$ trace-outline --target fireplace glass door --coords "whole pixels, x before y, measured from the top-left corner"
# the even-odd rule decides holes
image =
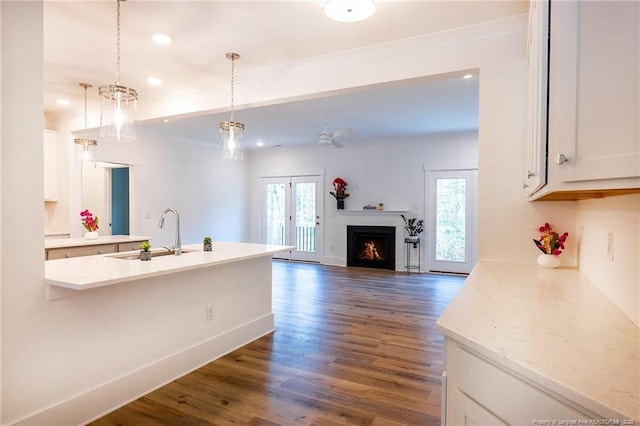
[[[321,233],[319,232],[321,207],[319,193],[321,182],[320,176],[299,176],[293,177],[263,178],[264,214],[263,238],[266,244],[289,245],[296,246],[296,250],[288,254],[280,254],[284,257],[294,260],[319,261],[319,252]]]

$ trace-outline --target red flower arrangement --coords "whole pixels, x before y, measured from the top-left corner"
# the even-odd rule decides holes
[[[569,234],[566,232],[561,235],[553,231],[550,223],[546,223],[538,229],[541,235],[539,240],[533,240],[537,247],[545,254],[551,254],[556,256],[560,255],[565,246],[564,245]]]
[[[99,229],[98,222],[98,217],[96,216],[94,217],[92,213],[87,210],[83,210],[80,214],[82,218],[82,224],[85,229],[90,232],[93,232]]]
[[[339,177],[338,177],[333,180],[334,191],[332,191],[329,193],[337,199],[335,200],[343,200],[349,196],[350,194],[346,193],[347,182],[341,178]]]

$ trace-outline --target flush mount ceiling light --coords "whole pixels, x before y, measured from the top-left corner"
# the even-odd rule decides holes
[[[219,128],[222,141],[222,156],[226,159],[242,159],[242,156],[244,125],[243,123],[234,121],[234,68],[235,60],[239,59],[241,55],[231,52],[225,55],[227,59],[231,60],[231,117],[229,121],[224,121],[219,123]]]
[[[75,144],[81,145],[83,148],[83,159],[88,159],[89,155],[89,147],[97,145],[97,141],[88,137],[87,118],[87,89],[94,86],[86,83],[80,83],[79,86],[83,87],[84,91],[84,124],[83,137],[78,138],[74,138]]]
[[[324,10],[325,14],[332,19],[341,22],[356,22],[364,20],[372,16],[375,12],[376,7],[373,0],[329,0],[325,3]]]
[[[134,141],[136,137],[137,103],[138,95],[135,89],[122,85],[120,81],[120,2],[126,0],[117,0],[117,14],[116,29],[117,33],[116,40],[116,78],[115,83],[98,87],[101,98],[100,133],[103,139],[113,141]]]

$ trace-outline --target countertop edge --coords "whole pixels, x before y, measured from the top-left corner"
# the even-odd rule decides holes
[[[156,269],[148,271],[132,272],[128,275],[101,279],[96,273],[96,278],[80,283],[78,279],[73,279],[73,274],[69,274],[69,279],[61,279],[59,274],[47,274],[47,266],[52,270],[55,263],[67,265],[72,269],[87,262],[105,267],[123,265],[121,262],[141,262],[134,260],[127,260],[114,258],[114,254],[110,254],[46,261],[45,266],[45,283],[52,286],[78,291],[83,291],[150,278],[227,264],[267,256],[286,251],[295,250],[295,246],[270,246],[261,244],[243,243],[232,243],[236,245],[241,244],[254,247],[261,246],[263,250],[229,257],[210,259],[204,259],[181,266],[169,265],[165,268]],[[204,256],[214,255],[215,251],[211,252],[205,252],[201,251],[201,244],[183,245],[183,249],[200,249],[194,252],[183,254],[183,258],[195,253],[207,254]],[[165,259],[155,260],[159,263]]]

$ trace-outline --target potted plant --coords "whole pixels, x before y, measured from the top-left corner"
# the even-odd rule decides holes
[[[424,227],[424,220],[415,218],[407,218],[403,215],[401,215],[405,225],[404,227],[408,234],[408,237],[404,240],[407,242],[411,242],[415,243],[419,242],[419,234],[423,233]]]
[[[142,261],[146,261],[151,260],[151,252],[150,250],[151,246],[148,241],[145,241],[140,244],[140,260]]]
[[[556,268],[560,266],[561,262],[558,256],[561,254],[563,249],[565,249],[565,243],[569,234],[566,232],[559,234],[553,230],[551,224],[547,223],[537,229],[539,230],[540,236],[539,240],[534,239],[533,241],[543,254],[538,256],[537,263],[541,266],[548,268]]]
[[[212,251],[212,241],[211,237],[207,236],[203,238],[203,250],[206,251]]]
[[[89,210],[85,210],[80,213],[82,218],[81,220],[82,224],[86,231],[85,236],[86,239],[97,239],[99,235],[97,231],[99,229],[98,222],[98,217],[93,215]]]
[[[334,191],[329,192],[337,201],[337,210],[344,210],[344,199],[348,197],[351,194],[346,193],[347,182],[340,177],[336,177],[333,181]]]

